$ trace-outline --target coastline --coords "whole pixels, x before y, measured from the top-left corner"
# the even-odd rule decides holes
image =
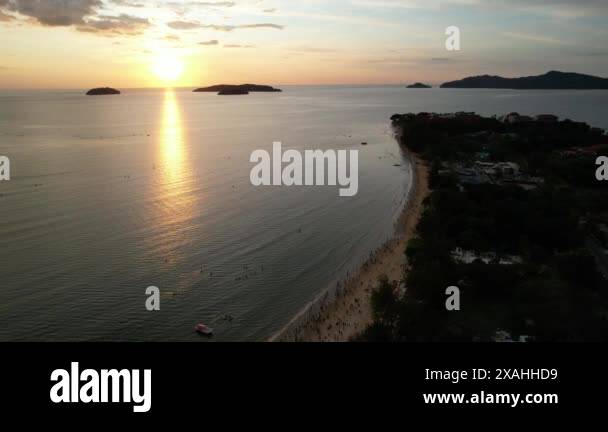
[[[369,258],[346,280],[338,283],[334,293],[323,293],[299,314],[280,332],[270,338],[270,342],[347,342],[367,328],[373,321],[370,298],[379,276],[385,275],[392,281],[401,281],[400,288],[405,292],[405,283],[402,279],[407,267],[407,260],[404,252],[408,241],[413,237],[422,213],[423,203],[429,193],[428,180],[429,170],[425,162],[418,155],[403,147],[405,153],[410,160],[412,176],[412,185],[400,214],[396,221],[393,237],[377,250],[371,252]]]

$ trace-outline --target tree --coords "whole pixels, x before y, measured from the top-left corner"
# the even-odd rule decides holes
[[[389,281],[387,275],[383,275],[378,278],[378,288],[372,292],[371,299],[371,304],[375,321],[385,325],[392,326],[396,319],[396,306],[398,302],[398,298],[395,284]]]

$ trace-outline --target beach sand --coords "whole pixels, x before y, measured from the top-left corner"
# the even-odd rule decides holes
[[[370,302],[371,293],[376,286],[379,276],[386,275],[390,281],[399,281],[401,291],[405,292],[405,284],[402,279],[407,266],[405,251],[407,243],[413,236],[421,216],[424,200],[429,195],[428,178],[429,171],[425,162],[416,154],[406,151],[412,164],[412,187],[402,212],[397,221],[394,237],[383,246],[370,254],[370,258],[351,276],[345,281],[338,284],[335,295],[327,293],[313,303],[282,332],[270,339],[271,341],[284,342],[300,341],[305,342],[345,342],[358,335],[372,323],[372,314]]]

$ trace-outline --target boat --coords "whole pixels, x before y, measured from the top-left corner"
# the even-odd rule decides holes
[[[195,331],[200,334],[203,335],[208,336],[212,336],[213,334],[213,329],[201,323],[200,323],[195,326]]]

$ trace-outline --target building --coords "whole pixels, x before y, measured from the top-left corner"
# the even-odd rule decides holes
[[[520,173],[520,168],[518,164],[511,162],[502,162],[497,164],[496,163],[497,168],[502,175],[503,176],[507,176],[509,177],[514,176],[518,176]]]
[[[469,250],[464,250],[461,248],[457,248],[451,252],[451,257],[456,263],[463,264],[471,264],[479,260],[480,261],[486,264],[512,265],[524,263],[523,262],[522,258],[518,256],[499,256],[493,252],[488,252],[480,254]]]
[[[475,161],[475,167],[479,170],[490,176],[512,177],[520,175],[520,168],[518,164],[511,162],[505,162],[493,163],[489,162]]]

